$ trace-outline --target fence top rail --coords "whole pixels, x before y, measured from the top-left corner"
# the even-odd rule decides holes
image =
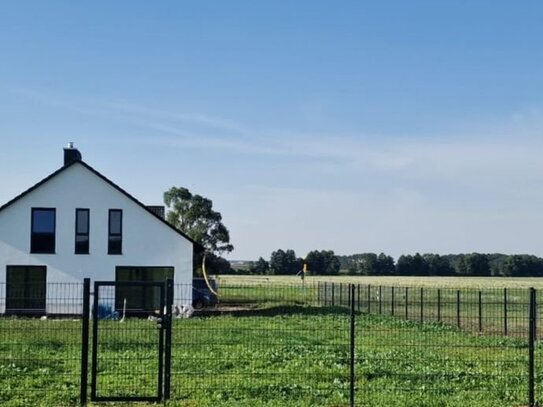
[[[96,281],[94,282],[96,286],[124,286],[122,287],[129,286],[143,286],[147,287],[150,286],[159,287],[163,287],[165,283],[166,282],[157,282],[135,281],[129,282],[121,281]]]

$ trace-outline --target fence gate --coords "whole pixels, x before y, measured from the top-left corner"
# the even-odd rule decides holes
[[[172,279],[165,282],[94,282],[94,298],[92,312],[92,354],[91,377],[91,401],[146,401],[155,402],[169,398],[170,389],[171,343],[171,308],[173,288]]]

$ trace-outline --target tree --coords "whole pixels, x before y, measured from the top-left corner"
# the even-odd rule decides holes
[[[164,193],[164,201],[169,210],[166,217],[168,222],[185,233],[196,242],[200,244],[208,251],[215,254],[229,253],[233,250],[233,246],[230,242],[229,230],[223,225],[221,214],[212,208],[213,205],[211,200],[196,194],[192,194],[187,188],[181,187],[173,187]]]
[[[428,265],[428,274],[432,276],[450,276],[454,275],[455,271],[451,265],[447,257],[436,254],[424,254],[424,258]]]
[[[512,277],[543,276],[543,259],[537,257],[532,255],[512,255],[507,257],[502,268],[501,275]]]
[[[378,270],[380,275],[391,275],[395,274],[395,268],[394,259],[390,256],[383,253],[380,253],[377,260],[378,264]]]
[[[360,274],[365,275],[374,275],[378,274],[379,269],[378,256],[374,253],[364,253],[360,256],[359,265]]]
[[[411,268],[412,256],[410,255],[401,255],[398,259],[396,263],[396,275],[405,276],[405,275],[409,275],[411,272]]]
[[[302,260],[296,257],[295,251],[290,249],[285,251],[281,249],[277,249],[279,250],[272,252],[270,260],[269,269],[269,274],[280,274],[293,275],[298,273],[302,268]]]
[[[414,256],[410,255],[404,255],[400,256],[396,265],[396,271],[398,275],[411,276],[423,275],[428,275],[429,271],[428,264],[424,257],[417,253]]]
[[[214,274],[234,274],[235,270],[231,266],[230,262],[224,258],[216,255],[212,253],[209,253],[206,258],[206,268]],[[197,264],[196,270],[202,264]]]
[[[338,258],[332,250],[330,250],[324,251],[324,250],[321,252],[324,259],[325,267],[325,273],[328,275],[337,275],[339,272],[341,264]]]
[[[329,250],[327,251],[325,250],[321,251],[315,250],[308,253],[306,257],[305,262],[307,264],[309,272],[313,275],[333,275],[338,274],[341,266],[339,258],[335,255],[333,251]]]
[[[469,272],[467,264],[465,259],[466,255],[462,254],[461,254],[457,256],[456,267],[456,273],[459,275],[468,275]]]
[[[250,274],[263,275],[270,273],[269,272],[270,267],[268,262],[261,257],[258,257],[260,258],[249,267],[249,272]]]
[[[477,253],[472,253],[464,256],[465,263],[467,272],[466,274],[474,276],[490,276],[490,268],[488,258],[485,254]]]

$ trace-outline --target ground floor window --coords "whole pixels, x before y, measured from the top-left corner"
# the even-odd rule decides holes
[[[128,313],[143,312],[152,312],[160,309],[160,289],[157,287],[130,287],[116,286],[115,301],[115,308],[119,311],[123,309],[126,300],[126,309]],[[138,267],[118,266],[116,269],[116,282],[163,282],[169,278],[174,278],[174,267]]]
[[[11,314],[34,315],[41,315],[45,314],[46,302],[46,266],[18,266],[7,266],[6,271],[6,313]]]

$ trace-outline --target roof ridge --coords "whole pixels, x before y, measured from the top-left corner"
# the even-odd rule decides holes
[[[77,160],[61,167],[29,188],[13,198],[0,207],[0,212],[10,206],[41,186],[67,169],[79,163],[85,168],[117,190],[134,202],[152,216],[169,227],[171,229],[179,234],[201,249],[204,247],[199,243],[195,241],[185,233],[168,222],[164,219],[157,215],[149,209],[140,201],[121,187],[102,174],[91,166],[82,160]]]

